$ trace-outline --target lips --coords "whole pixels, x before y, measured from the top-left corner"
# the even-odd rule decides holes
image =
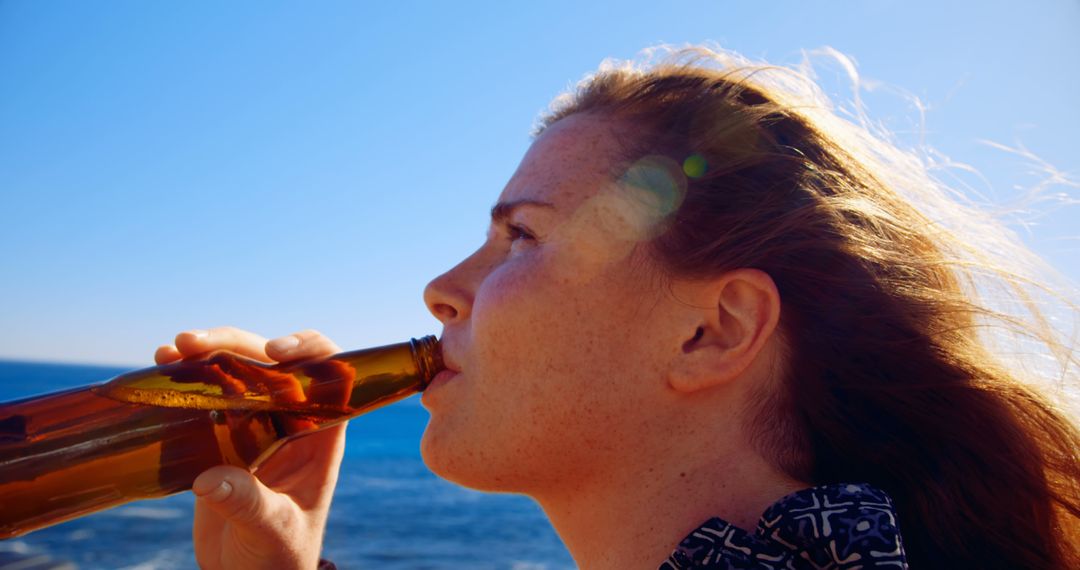
[[[432,380],[429,385],[429,387],[433,386],[437,384],[441,384],[446,382],[450,380],[454,377],[458,375],[457,371],[448,368],[439,372]]]
[[[445,339],[439,343],[442,348],[441,353],[442,360],[444,367],[441,371],[436,374],[429,384],[429,388],[434,385],[444,383],[460,373],[461,369],[455,358],[450,352],[446,350],[446,344]]]
[[[462,369],[458,363],[454,351],[448,349],[450,342],[444,335],[439,341],[441,359],[445,369],[455,372],[460,372]]]
[[[422,392],[421,397],[421,404],[430,411],[440,407],[438,403],[439,399],[443,393],[443,386],[454,379],[459,374],[457,371],[446,368],[437,374],[425,388]],[[451,393],[454,390],[450,389]]]

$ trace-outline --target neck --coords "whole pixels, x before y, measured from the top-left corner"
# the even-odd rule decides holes
[[[709,518],[716,517],[751,531],[763,511],[776,500],[806,485],[780,475],[756,454],[748,449],[721,451],[714,449],[655,456],[634,466],[624,465],[603,477],[594,477],[556,495],[535,496],[580,568],[590,570],[656,568],[667,558],[684,537]],[[712,457],[711,463],[692,464],[679,458]],[[715,443],[713,438],[702,438]]]

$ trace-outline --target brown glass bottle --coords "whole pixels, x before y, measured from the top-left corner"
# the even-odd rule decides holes
[[[138,499],[160,497],[189,489],[196,476],[211,466],[226,464],[254,469],[288,439],[327,427],[423,390],[442,366],[437,339],[431,336],[390,346],[343,353],[331,357],[270,365],[224,351],[124,374],[102,384],[0,404],[0,540]]]

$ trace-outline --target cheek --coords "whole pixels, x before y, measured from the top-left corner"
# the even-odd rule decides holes
[[[558,281],[538,271],[527,273],[520,268],[504,267],[487,278],[477,292],[470,321],[474,337],[475,359],[492,368],[492,373],[501,374],[513,373],[517,376],[534,376],[542,371],[537,369],[546,363],[551,364],[550,360],[538,358],[539,353],[557,349],[553,343],[575,332],[568,316],[576,303],[570,296],[573,292],[559,286]]]
[[[636,343],[647,342],[648,326],[642,319],[649,313],[642,296],[611,277],[615,271],[607,271],[608,278],[566,269],[571,263],[558,266],[538,264],[504,268],[490,276],[482,285],[475,300],[471,321],[476,361],[482,364],[490,388],[498,387],[512,390],[516,406],[530,406],[527,412],[563,419],[585,407],[596,410],[611,406],[613,395],[630,376],[648,369],[648,353],[635,348]]]
[[[611,300],[593,279],[588,279],[581,269],[566,263],[548,263],[538,256],[518,264],[504,267],[490,275],[481,286],[475,298],[471,320],[476,348],[484,352],[477,356],[490,363],[529,374],[565,372],[568,367],[580,365],[581,355],[595,351],[606,338],[602,332],[615,315],[602,304]]]

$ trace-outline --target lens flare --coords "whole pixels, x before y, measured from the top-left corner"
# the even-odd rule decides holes
[[[661,221],[676,211],[681,204],[686,192],[687,180],[682,170],[674,160],[661,156],[646,156],[630,166],[621,179],[622,186],[630,190],[630,195],[642,202],[648,218],[655,222]]]
[[[707,170],[707,162],[704,157],[699,154],[692,154],[683,161],[682,169],[686,176],[692,179],[703,177]]]

